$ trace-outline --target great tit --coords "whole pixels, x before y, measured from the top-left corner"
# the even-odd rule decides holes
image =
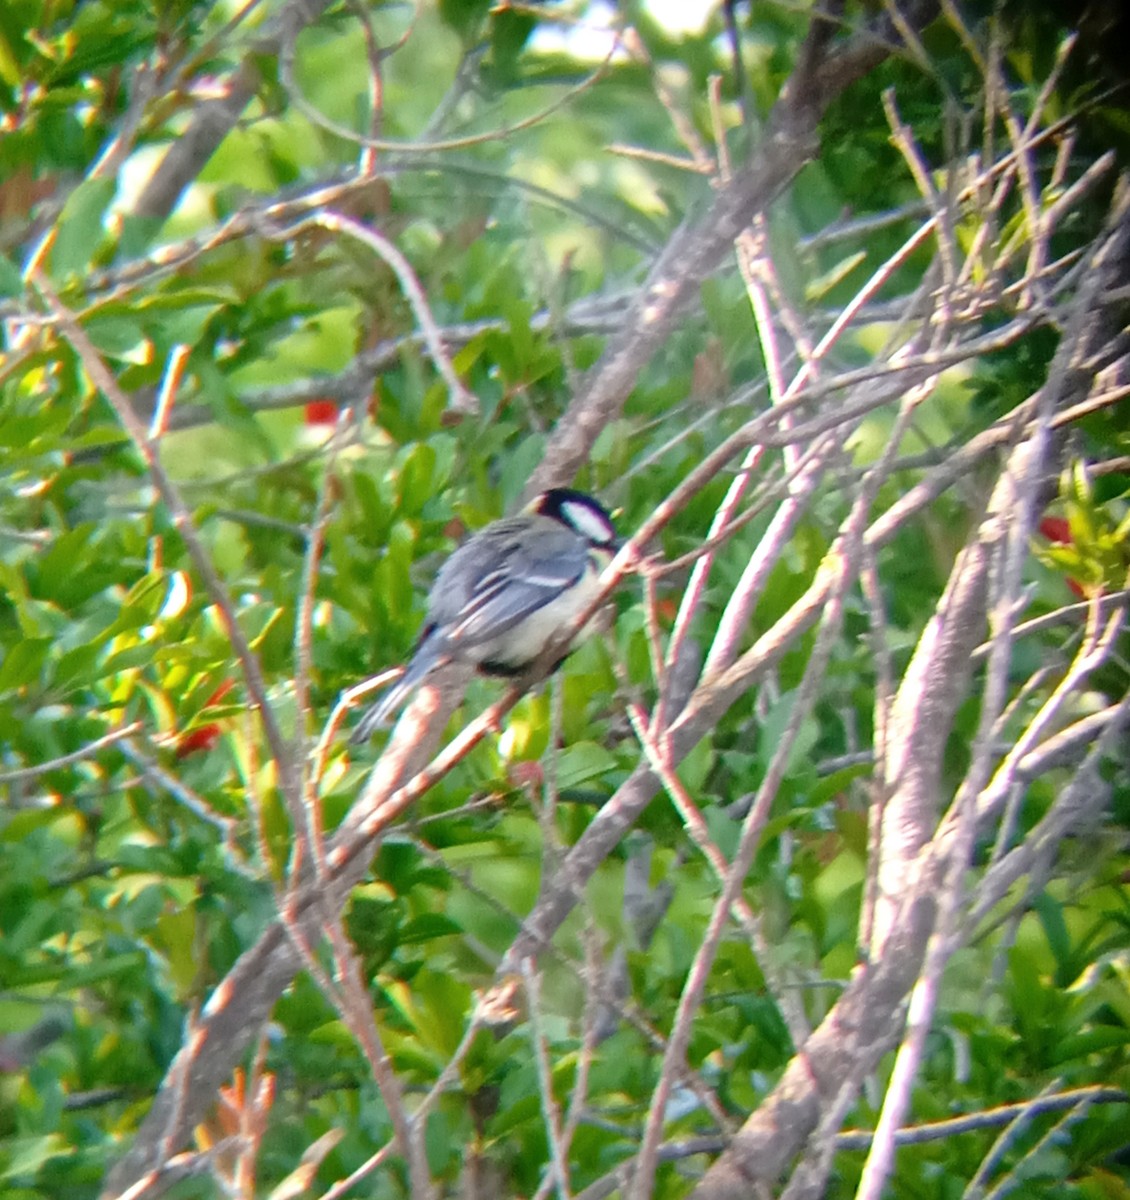
[[[381,726],[433,669],[450,661],[467,662],[488,675],[519,676],[531,667],[554,637],[591,604],[599,576],[620,545],[609,513],[590,495],[568,488],[554,488],[540,494],[518,515],[493,522],[462,543],[442,565],[428,597],[426,622],[403,676],[362,717],[350,741],[362,742]],[[591,629],[587,626],[580,631],[557,665]]]

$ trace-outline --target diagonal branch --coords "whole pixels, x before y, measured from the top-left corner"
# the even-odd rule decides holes
[[[198,104],[189,126],[174,139],[133,206],[132,216],[163,222],[175,208],[185,188],[198,176],[221,143],[238,122],[262,81],[253,55],[248,54],[225,83],[223,96]],[[276,54],[294,39],[302,28],[314,22],[330,4],[332,0],[289,0],[254,41],[259,54]]]
[[[627,314],[622,330],[614,336],[550,438],[544,458],[527,485],[527,495],[572,479],[585,461],[598,435],[618,415],[641,370],[668,339],[677,320],[756,215],[762,213],[818,151],[817,125],[826,107],[850,85],[885,59],[892,48],[877,31],[869,31],[848,41],[833,53],[825,54],[831,23],[817,18],[796,69],[770,113],[758,147],[745,167],[720,189],[709,211],[697,224],[684,224],[671,238]],[[907,20],[920,27],[935,12],[933,3],[906,6],[917,11]]]

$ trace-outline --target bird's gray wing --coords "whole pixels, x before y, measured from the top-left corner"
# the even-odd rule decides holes
[[[455,588],[445,594],[443,575],[459,578],[461,564],[452,556],[436,583],[437,604],[429,615],[447,630],[449,644],[470,646],[490,640],[512,628],[582,579],[589,563],[586,543],[556,521],[538,521],[537,536],[530,538],[527,517],[521,538],[508,521],[499,522],[478,539],[478,545],[464,547],[484,569],[476,573],[466,588]]]
[[[362,742],[386,722],[408,696],[436,666],[461,650],[492,641],[556,598],[580,580],[589,566],[587,545],[582,539],[553,519],[528,517],[500,520],[456,549],[441,569],[430,596],[428,622],[402,677],[363,715],[350,741]]]

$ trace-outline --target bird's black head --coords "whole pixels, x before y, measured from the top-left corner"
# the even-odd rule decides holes
[[[596,499],[586,493],[570,488],[553,488],[539,494],[528,506],[527,511],[545,516],[558,521],[573,531],[596,548],[615,553],[621,543],[609,513]]]

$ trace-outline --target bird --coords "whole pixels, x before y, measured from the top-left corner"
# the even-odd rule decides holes
[[[551,641],[591,604],[597,593],[597,578],[621,545],[611,516],[597,499],[577,489],[559,487],[540,492],[520,514],[494,521],[460,544],[441,567],[428,596],[426,621],[403,675],[362,717],[350,739],[353,744],[365,742],[403,703],[434,669],[453,661],[472,664],[484,675],[519,677],[531,668]],[[591,621],[579,631],[553,668],[557,667],[592,630]]]

